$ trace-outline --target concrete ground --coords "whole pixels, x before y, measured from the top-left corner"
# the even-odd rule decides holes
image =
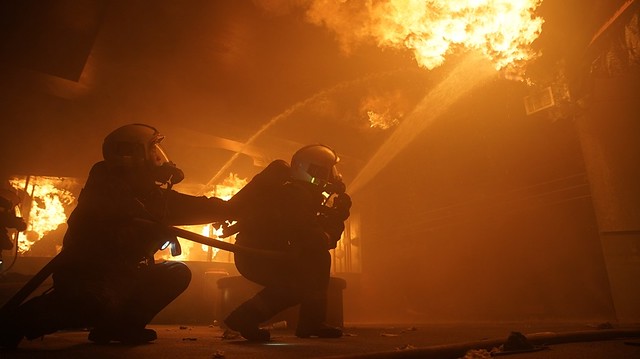
[[[87,331],[60,332],[32,341],[23,341],[17,350],[0,350],[0,359],[55,359],[59,358],[124,359],[172,359],[176,358],[207,359],[223,358],[234,359],[257,358],[491,358],[490,350],[504,344],[512,332],[521,332],[538,352],[494,352],[494,357],[509,354],[508,357],[523,359],[610,358],[640,358],[640,325],[620,327],[587,325],[583,324],[553,324],[493,323],[495,324],[399,325],[346,325],[344,337],[339,339],[301,339],[294,336],[292,330],[285,328],[272,329],[272,341],[265,344],[250,343],[213,325],[150,325],[158,334],[158,339],[150,344],[131,346],[117,344],[99,345],[87,342]]]
[[[158,339],[151,344],[132,346],[115,344],[99,345],[88,342],[86,330],[60,332],[31,341],[23,341],[17,350],[0,350],[0,359],[164,359],[187,358],[191,359],[306,358],[433,358],[444,359],[465,357],[470,359],[487,358],[501,354],[520,359],[565,359],[569,358],[602,359],[640,358],[640,323],[625,325],[602,323],[524,323],[392,324],[376,325],[357,322],[345,323],[344,337],[339,339],[302,339],[295,337],[291,328],[286,328],[285,322],[276,323],[272,333],[272,341],[265,344],[250,343],[235,335],[227,335],[219,326],[203,324],[215,321],[214,304],[220,306],[220,300],[203,301],[202,298],[219,298],[221,293],[214,293],[216,280],[193,282],[188,291],[158,315],[149,327],[157,331]],[[514,331],[525,335],[527,342],[540,350],[533,352],[495,352]],[[3,303],[23,285],[24,279],[6,276],[0,283],[0,303]],[[26,259],[18,264],[27,264]],[[166,323],[192,323],[188,324],[170,324]]]

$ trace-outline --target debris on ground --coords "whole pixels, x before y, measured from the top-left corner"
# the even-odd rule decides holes
[[[518,332],[512,332],[507,339],[507,341],[503,344],[502,351],[515,351],[530,350],[535,348],[529,341],[522,333]]]
[[[485,349],[473,349],[467,351],[464,357],[460,358],[463,359],[491,359],[493,356],[494,350],[488,351]]]
[[[507,341],[498,348],[493,348],[490,355],[495,356],[513,354],[519,353],[534,352],[543,350],[549,348],[545,346],[538,346],[531,344],[526,336],[519,332],[512,332],[507,339]]]
[[[240,338],[242,336],[237,332],[229,330],[225,330],[222,335],[221,338],[224,340],[235,340]]]
[[[418,329],[417,327],[413,326],[414,327],[410,327],[401,331],[401,333],[415,331],[419,330]]]
[[[283,321],[285,320],[281,321],[280,321],[273,323],[270,325],[264,328],[264,329],[273,330],[282,329],[286,329],[288,328],[288,324],[287,321]]]
[[[212,356],[211,358],[214,359],[226,358],[225,357],[224,351],[216,351]]]
[[[416,347],[412,345],[408,344],[406,344],[399,347],[396,347],[395,350],[398,351],[408,350],[415,349]]]

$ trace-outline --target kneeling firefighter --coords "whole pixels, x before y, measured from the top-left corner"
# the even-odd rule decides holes
[[[70,215],[61,253],[54,260],[56,264],[52,268],[53,288],[44,294],[27,301],[9,313],[5,313],[0,328],[0,346],[15,347],[23,337],[33,339],[59,330],[71,328],[91,328],[88,339],[99,344],[114,341],[132,344],[148,342],[156,339],[156,332],[145,327],[152,318],[186,289],[191,279],[191,272],[185,264],[177,262],[154,263],[154,253],[166,243],[171,243],[174,249],[179,245],[176,238],[166,238],[166,234],[150,223],[158,222],[167,225],[182,225],[211,223],[231,218],[228,203],[218,198],[190,196],[176,191],[170,188],[184,178],[183,172],[169,160],[160,144],[164,137],[154,127],[143,124],[131,124],[116,129],[105,138],[103,145],[103,160],[93,166],[78,200],[77,206]]]
[[[314,336],[328,338],[342,337],[342,330],[325,324],[327,308],[327,291],[330,278],[331,258],[329,250],[335,248],[344,230],[344,222],[349,216],[352,199],[345,193],[345,187],[336,168],[339,158],[331,148],[323,145],[310,145],[300,149],[293,155],[290,165],[282,160],[274,161],[255,177],[237,194],[229,201],[239,208],[238,221],[233,232],[237,232],[236,241],[238,245],[287,253],[286,260],[258,257],[235,252],[235,263],[238,270],[244,277],[265,287],[260,292],[231,312],[223,322],[231,329],[239,332],[244,338],[254,341],[266,341],[270,339],[270,332],[258,326],[285,309],[300,304],[298,325],[295,334],[303,338]]]

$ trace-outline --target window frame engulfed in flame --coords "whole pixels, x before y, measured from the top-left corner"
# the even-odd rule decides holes
[[[16,208],[27,224],[27,228],[23,234],[17,236],[17,249],[18,255],[27,255],[32,250],[34,245],[66,223],[68,218],[67,214],[75,204],[76,194],[79,190],[80,185],[77,179],[69,177],[60,177],[24,175],[20,176],[12,176],[9,181],[10,185],[21,193],[21,202]],[[60,252],[62,244],[62,235],[55,239],[55,252],[45,254],[53,256]]]

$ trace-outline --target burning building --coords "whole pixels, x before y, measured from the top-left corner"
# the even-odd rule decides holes
[[[48,218],[62,227],[90,166],[100,158],[100,143],[107,132],[123,123],[150,122],[167,134],[166,148],[187,175],[184,192],[227,197],[273,159],[286,159],[302,144],[327,143],[339,152],[347,190],[354,198],[354,209],[341,244],[333,253],[334,274],[347,279],[345,318],[352,321],[638,320],[640,293],[628,280],[638,273],[638,156],[638,1],[488,1],[357,1],[109,2],[99,0],[74,3],[53,1],[47,10],[24,4],[23,16],[2,22],[1,75],[3,172],[31,199],[21,213],[33,220],[22,245],[33,245],[56,229],[39,228],[35,220]],[[230,253],[184,242],[182,257],[202,273],[234,272]],[[206,226],[188,229],[213,238],[218,228]],[[57,197],[36,192],[51,180]],[[56,206],[58,218],[49,217],[42,209]],[[3,14],[15,13],[17,5],[2,5]]]

